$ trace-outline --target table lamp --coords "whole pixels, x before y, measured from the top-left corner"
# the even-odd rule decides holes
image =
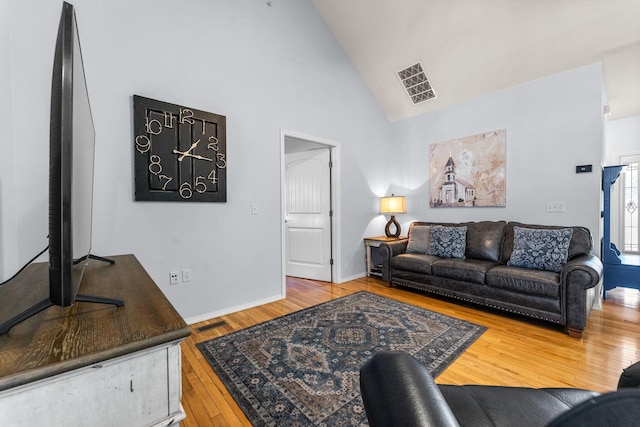
[[[394,196],[393,194],[389,197],[382,197],[380,200],[380,213],[385,214],[391,214],[390,220],[387,223],[385,229],[385,233],[387,237],[399,237],[401,230],[400,225],[395,218],[395,214],[402,214],[406,213],[406,207],[405,196]],[[395,233],[390,232],[391,224],[395,225]]]

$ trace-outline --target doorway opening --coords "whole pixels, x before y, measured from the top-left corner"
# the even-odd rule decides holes
[[[338,234],[339,190],[339,146],[335,142],[316,137],[283,130],[281,134],[281,193],[282,231],[281,235],[282,261],[282,293],[286,295],[287,276],[320,281],[339,283],[339,238]]]

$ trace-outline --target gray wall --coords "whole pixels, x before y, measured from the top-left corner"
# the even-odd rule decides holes
[[[341,268],[337,275],[344,280],[363,274],[363,236],[378,232],[369,223],[376,214],[376,202],[371,187],[387,180],[385,156],[372,155],[363,160],[363,153],[384,153],[392,127],[309,1],[279,0],[270,7],[262,0],[185,0],[102,1],[75,0],[76,11],[96,132],[96,154],[93,253],[104,255],[134,252],[180,313],[189,320],[219,314],[282,297],[280,172],[281,128],[338,142],[341,154]],[[1,206],[16,210],[17,228],[3,217],[1,234],[7,274],[46,246],[47,226],[48,132],[51,72],[61,1],[26,0],[8,5],[12,21],[10,47],[3,37],[2,54],[11,51],[10,64],[14,79],[11,86],[0,86],[0,90],[13,92],[13,99],[2,97],[2,109],[14,114],[14,135],[2,144],[16,151],[14,172],[2,168],[0,181],[15,189],[15,194],[2,194]],[[228,116],[228,203],[221,204],[133,202],[132,99],[133,93]],[[169,286],[169,271],[190,267],[193,281],[179,286]],[[259,205],[259,215],[251,215],[251,203]],[[6,247],[18,256],[9,257]]]
[[[440,110],[397,123],[395,129],[404,145],[404,157],[402,169],[396,176],[402,176],[396,184],[396,192],[408,193],[406,222],[413,220],[456,221],[505,219],[537,224],[582,225],[591,229],[595,242],[599,241],[600,186],[603,142],[602,85],[602,66],[598,63],[493,93],[456,106]],[[429,144],[436,143],[498,129],[506,129],[506,178],[507,198],[506,207],[460,208],[429,208]],[[547,201],[564,201],[566,209],[565,213],[546,213]],[[593,173],[575,174],[575,165],[593,164]]]

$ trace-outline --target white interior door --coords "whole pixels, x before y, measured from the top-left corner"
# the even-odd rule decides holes
[[[330,148],[321,149],[289,154],[285,156],[285,216],[286,275],[324,281],[331,281],[331,231]]]

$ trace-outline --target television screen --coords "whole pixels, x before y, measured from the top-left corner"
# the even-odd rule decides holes
[[[114,264],[111,260],[91,255],[94,156],[95,134],[87,89],[74,9],[71,4],[64,2],[60,20],[54,57],[51,97],[49,171],[49,296],[45,299],[0,325],[0,334],[5,334],[15,325],[54,305],[65,307],[78,302],[104,303],[122,306],[124,301],[78,293],[88,259],[93,258]]]
[[[64,2],[55,51],[52,85],[50,135],[49,243],[50,267],[49,281],[51,302],[56,305],[65,306],[73,304],[83,273],[86,260],[74,266],[74,260],[88,256],[91,247],[92,209],[95,134],[87,90],[77,26],[73,6]]]

